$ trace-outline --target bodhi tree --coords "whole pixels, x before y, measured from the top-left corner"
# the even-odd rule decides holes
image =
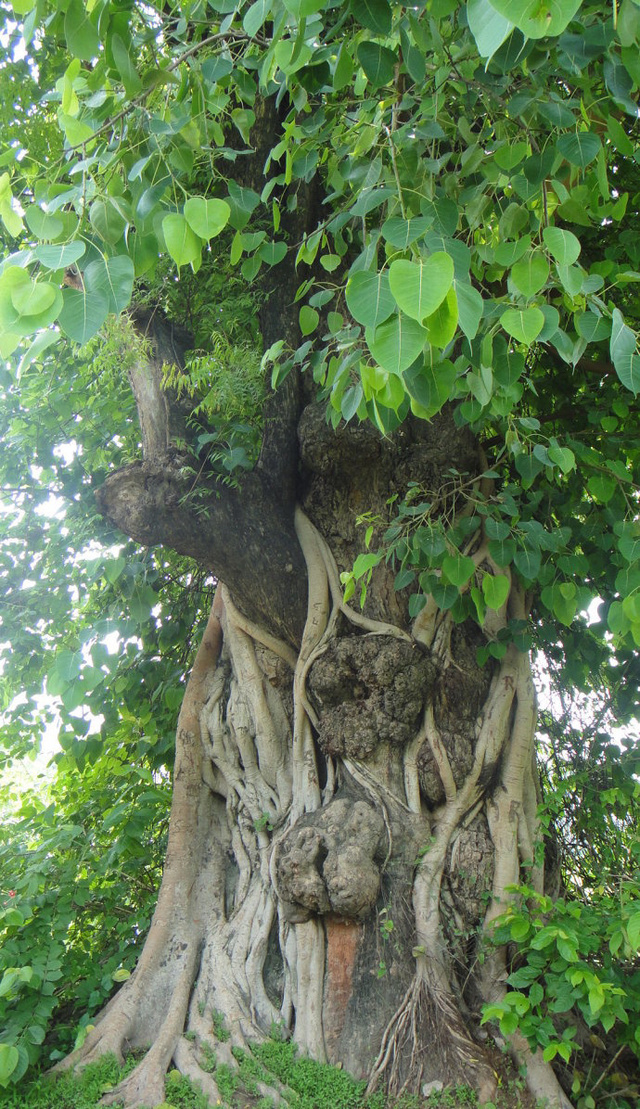
[[[138,965],[63,1067],[144,1048],[139,1064],[109,1097],[130,1107],[161,1104],[169,1065],[197,1079],[215,1102],[217,1085],[203,1064],[220,1013],[231,1035],[218,1056],[282,1027],[304,1053],[339,1064],[393,1095],[435,1079],[469,1082],[489,1099],[497,1079],[480,1027],[483,1012],[503,1016],[503,1031],[534,1095],[557,1107],[570,1104],[549,1063],[568,1052],[564,1010],[539,1035],[507,1018],[512,950],[491,940],[494,922],[517,909],[522,885],[532,903],[558,888],[539,823],[531,649],[546,649],[577,688],[608,688],[620,721],[638,710],[636,649],[640,642],[637,404],[640,389],[637,90],[640,83],[638,3],[427,0],[408,7],[384,0],[181,0],[141,4],[130,0],[13,0],[5,9],[0,205],[5,249],[0,281],[0,317],[7,392],[24,400],[47,379],[53,404],[69,395],[68,438],[82,441],[82,394],[94,366],[106,441],[95,430],[82,462],[102,516],[141,547],[176,551],[218,582],[178,716],[168,850],[155,914]],[[55,691],[83,681],[87,659],[78,655]],[[619,944],[632,952],[640,927],[630,910]],[[233,416],[220,416],[219,377],[224,376]],[[605,1003],[591,993],[594,1021]]]

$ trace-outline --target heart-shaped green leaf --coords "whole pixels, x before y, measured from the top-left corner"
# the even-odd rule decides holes
[[[68,337],[81,344],[85,343],[97,333],[107,317],[109,310],[109,303],[106,295],[99,292],[88,295],[85,291],[72,288],[68,288],[63,291],[63,298],[64,304],[59,316],[59,323],[62,330]]]
[[[482,585],[482,590],[484,598],[489,609],[498,610],[503,606],[509,595],[510,589],[510,585],[509,580],[506,575],[492,575],[487,573],[483,576]]]
[[[582,0],[546,0],[545,4],[537,0],[490,0],[491,7],[518,27],[526,38],[537,39],[561,34],[580,7]]]
[[[545,284],[549,275],[549,263],[542,252],[532,252],[513,265],[511,272],[511,279],[517,290],[528,298],[535,296]]]
[[[200,260],[202,248],[202,241],[190,227],[184,215],[176,213],[165,216],[162,222],[162,230],[168,252],[179,267],[191,263],[196,263]]]
[[[575,132],[562,135],[556,143],[556,149],[569,163],[579,168],[583,169],[595,159],[602,147],[601,141],[598,135],[592,132]]]
[[[191,229],[201,238],[207,241],[220,234],[229,220],[231,213],[230,205],[225,201],[216,198],[208,199],[201,197],[191,197],[184,203],[184,216]]]
[[[453,282],[454,274],[454,265],[450,255],[440,250],[423,261],[417,262],[402,259],[392,262],[389,271],[389,280],[391,292],[399,307],[405,314],[420,322],[434,313],[446,296]]]
[[[475,563],[473,559],[459,554],[445,556],[442,563],[443,576],[447,579],[450,584],[461,588],[470,580],[474,573],[476,568]]]
[[[388,272],[376,273],[368,271],[359,271],[349,278],[346,289],[346,298],[348,309],[355,320],[366,327],[376,327],[390,316],[394,310],[395,304],[390,291]]]
[[[110,313],[119,314],[129,303],[133,289],[134,273],[134,264],[128,256],[121,255],[97,260],[87,266],[84,275],[86,289],[88,296],[97,293],[106,296]]]
[[[24,316],[40,315],[48,310],[56,299],[57,288],[49,283],[34,281],[28,283],[20,284],[11,291],[11,297],[13,306],[18,314]]]
[[[427,332],[416,321],[401,314],[395,314],[392,318],[375,329],[371,328],[367,329],[365,337],[372,355],[381,367],[391,373],[400,374],[410,366],[422,351],[427,340]]]
[[[80,240],[74,240],[73,242],[56,245],[43,244],[36,247],[34,252],[36,257],[45,268],[52,270],[64,269],[78,261],[85,254],[86,244]]]
[[[15,1070],[18,1064],[20,1056],[16,1047],[2,1042],[0,1045],[0,1086],[4,1087],[8,1084],[8,1080]]]
[[[540,309],[534,306],[522,309],[507,309],[500,318],[500,322],[505,331],[518,341],[530,345],[536,338],[542,329],[545,321],[544,316]]]
[[[398,58],[394,52],[376,42],[365,41],[360,43],[357,49],[357,57],[371,85],[376,88],[389,83],[393,80],[394,71]]]
[[[581,251],[581,245],[578,239],[572,232],[556,227],[546,227],[543,231],[543,240],[553,258],[561,266],[571,266],[577,259]]]
[[[442,350],[448,346],[456,332],[458,321],[458,304],[455,290],[451,288],[438,308],[424,321],[429,343],[438,350]]]

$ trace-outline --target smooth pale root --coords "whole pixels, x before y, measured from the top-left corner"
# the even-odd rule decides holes
[[[191,197],[184,203],[184,216],[191,229],[201,238],[207,241],[221,233],[230,219],[231,209],[227,202],[216,198],[208,199],[201,197]]]
[[[539,308],[533,306],[528,308],[518,309],[507,309],[500,318],[500,323],[504,330],[515,339],[528,345],[534,341],[544,326],[545,319],[543,313]]]
[[[427,331],[414,320],[399,313],[375,329],[367,328],[365,332],[365,338],[372,355],[378,364],[390,373],[399,375],[410,366],[421,353],[427,340]]]
[[[389,280],[391,293],[402,312],[421,323],[435,312],[446,296],[453,282],[454,276],[454,266],[452,258],[446,252],[440,251],[419,262],[400,259],[393,262],[389,270]]]

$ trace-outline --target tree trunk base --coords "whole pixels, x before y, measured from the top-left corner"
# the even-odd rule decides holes
[[[165,1074],[172,1064],[201,1086],[214,1105],[240,1073],[242,1052],[278,1029],[316,1062],[339,1063],[394,1099],[431,1081],[472,1084],[482,1100],[494,1100],[498,1080],[488,1053],[469,1030],[479,1019],[480,1001],[494,1001],[504,987],[504,960],[488,957],[479,976],[475,950],[492,922],[507,904],[523,863],[531,863],[536,829],[531,765],[535,708],[528,658],[511,647],[490,680],[463,773],[453,760],[454,751],[429,687],[420,691],[421,722],[410,742],[399,743],[389,719],[415,684],[449,672],[454,628],[446,613],[423,618],[414,633],[353,611],[343,601],[338,571],[328,546],[301,512],[296,525],[309,579],[308,615],[299,654],[240,615],[221,585],[188,685],[178,723],[176,768],[167,863],[151,929],[138,968],[105,1010],[82,1047],[59,1066],[83,1066],[109,1051],[121,1061],[131,1049],[147,1048],[142,1060],[103,1103],[123,1101],[126,1109],[151,1109],[165,1100]],[[530,1091],[556,1109],[569,1106],[549,1066],[513,1036],[513,1054],[527,1065]],[[474,951],[462,974],[447,946],[447,929],[458,911],[459,922],[475,931]],[[494,857],[480,890],[465,884],[465,868],[473,852]],[[331,690],[342,681],[347,699],[363,684],[363,711],[334,709]],[[278,1086],[266,1074],[252,1083],[259,1095],[280,1102]],[[391,727],[390,740],[364,755],[372,720],[381,732]],[[422,795],[436,775],[440,800],[428,805]],[[410,685],[398,700],[389,683],[399,674]],[[447,908],[444,884],[459,894]],[[354,741],[345,740],[355,711]]]

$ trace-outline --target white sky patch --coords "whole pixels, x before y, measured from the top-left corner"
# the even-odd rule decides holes
[[[39,516],[49,519],[55,518],[58,519],[63,519],[65,515],[67,500],[64,498],[51,493],[46,501],[34,509],[34,513]]]

